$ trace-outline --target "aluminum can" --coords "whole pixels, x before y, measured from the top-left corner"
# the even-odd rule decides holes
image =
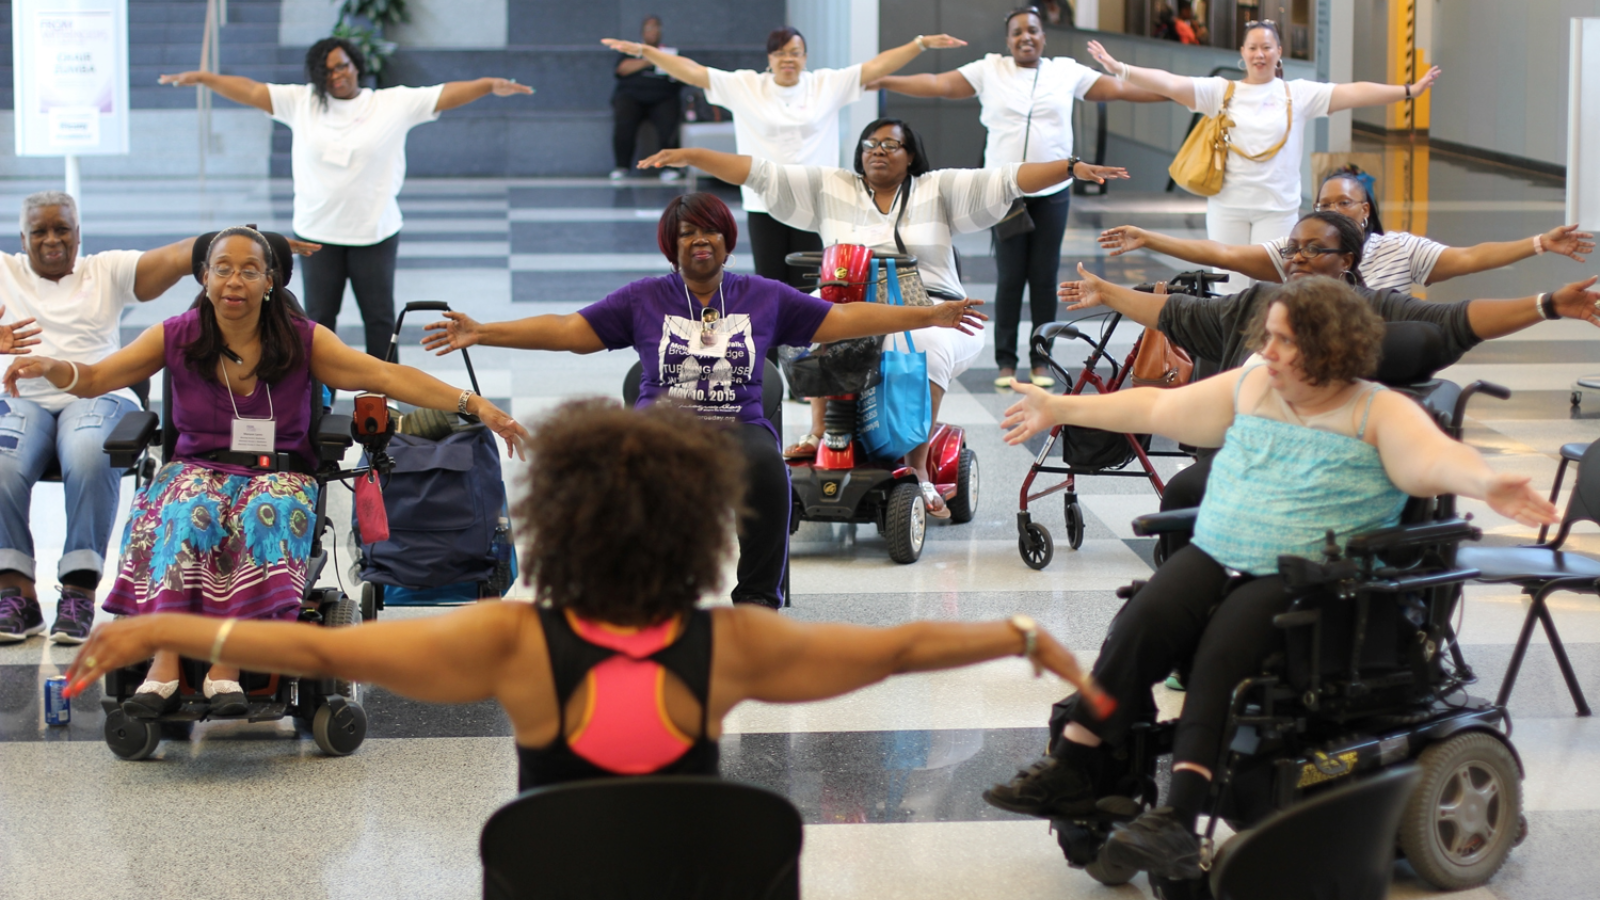
[[[71,720],[70,700],[65,694],[67,679],[63,676],[52,676],[45,681],[44,689],[45,720],[47,725],[56,726],[64,726],[69,724]]]

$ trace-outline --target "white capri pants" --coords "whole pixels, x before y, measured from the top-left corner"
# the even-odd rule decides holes
[[[1288,236],[1300,216],[1299,209],[1281,210],[1261,210],[1224,206],[1208,199],[1206,216],[1207,236],[1211,240],[1230,245],[1243,245],[1260,244]],[[1218,269],[1218,272],[1230,274],[1229,280],[1215,289],[1222,293],[1236,293],[1250,286],[1253,280],[1239,273]]]
[[[982,333],[966,334],[956,328],[928,327],[911,331],[916,350],[926,353],[929,381],[944,390],[948,390],[950,382],[958,375],[966,371],[983,350]],[[904,333],[897,332],[887,336],[884,349],[906,350]]]

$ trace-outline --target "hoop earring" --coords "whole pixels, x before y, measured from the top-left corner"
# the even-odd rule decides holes
[[[1244,71],[1248,68],[1243,58],[1242,57],[1236,61],[1236,66],[1239,70]]]
[[[1352,271],[1347,269],[1341,273],[1341,278],[1348,284],[1353,287],[1358,286],[1356,275]]]

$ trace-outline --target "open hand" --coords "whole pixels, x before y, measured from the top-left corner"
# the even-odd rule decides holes
[[[1001,423],[1002,429],[1006,429],[1003,439],[1007,444],[1014,445],[1020,444],[1037,434],[1049,430],[1059,423],[1053,408],[1054,397],[1043,389],[1031,384],[1018,381],[1012,384],[1012,390],[1021,397],[1005,411],[1005,417]]]
[[[155,640],[162,614],[123,617],[111,622],[96,625],[65,673],[68,685],[67,696],[74,697],[110,671],[147,660],[160,648]]]
[[[535,90],[528,85],[520,84],[514,79],[498,78],[490,78],[492,85],[491,89],[493,94],[500,97],[510,96],[520,94],[532,94]]]
[[[309,257],[316,252],[322,249],[322,244],[290,238],[286,238],[292,253],[296,255]]]
[[[666,149],[640,160],[637,164],[637,168],[641,169],[671,167],[685,167],[691,164],[689,158],[689,151],[685,149]]]
[[[62,364],[58,361],[46,357],[30,356],[18,356],[6,371],[3,381],[6,392],[14,397],[19,396],[17,382],[22,379],[44,378],[52,367]]]
[[[1098,239],[1100,247],[1110,251],[1109,256],[1114,257],[1140,249],[1145,246],[1145,231],[1135,226],[1119,226],[1102,231]]]
[[[188,71],[180,73],[160,75],[158,80],[160,84],[178,86],[194,86],[202,84],[206,73],[201,71]]]
[[[503,439],[507,445],[508,458],[523,458],[523,442],[530,436],[525,427],[497,407],[480,397],[477,404],[480,408],[476,415],[480,421]]]
[[[1490,482],[1486,498],[1487,503],[1495,512],[1528,526],[1555,524],[1561,521],[1555,505],[1531,486],[1530,476],[1496,473]]]
[[[1100,306],[1104,301],[1100,291],[1105,281],[1095,276],[1080,262],[1078,266],[1078,271],[1083,280],[1078,282],[1062,282],[1058,288],[1058,299],[1068,303],[1067,310],[1073,311]]]
[[[1574,224],[1555,228],[1541,236],[1542,245],[1545,250],[1567,256],[1579,262],[1586,262],[1584,254],[1592,253],[1596,247],[1591,233],[1577,231],[1578,226]]]
[[[1083,671],[1074,655],[1043,629],[1038,628],[1035,660],[1038,667],[1052,672],[1076,687],[1095,720],[1104,720],[1117,708],[1117,702],[1104,692],[1091,676]]]
[[[1441,67],[1434,65],[1424,75],[1411,85],[1411,91],[1412,99],[1419,97],[1430,88],[1433,83],[1442,75]]]
[[[927,49],[947,49],[968,46],[966,41],[944,34],[922,35],[923,46]]]
[[[39,343],[40,328],[35,324],[36,320],[32,317],[12,323],[0,325],[0,354],[26,355],[32,352],[28,348]],[[4,316],[6,307],[0,304],[0,317]]]
[[[1586,320],[1600,327],[1600,293],[1591,289],[1600,276],[1592,276],[1584,281],[1569,284],[1554,292],[1553,303],[1557,312],[1563,317]]]
[[[479,323],[463,313],[452,311],[444,312],[445,320],[427,324],[421,343],[425,349],[435,351],[436,355],[442,356],[454,351],[475,345],[479,342],[481,330]]]
[[[1086,46],[1092,58],[1109,74],[1120,77],[1121,69],[1121,64],[1109,54],[1104,47],[1098,41],[1090,40]]]
[[[611,38],[601,39],[601,43],[611,49],[634,58],[642,58],[647,46],[641,43]]]
[[[984,305],[984,300],[968,298],[961,300],[943,301],[932,307],[933,318],[932,325],[939,327],[954,328],[966,334],[973,334],[983,329],[982,322],[989,318],[985,315],[975,311],[975,307]]]
[[[1103,185],[1107,180],[1128,179],[1129,175],[1125,168],[1109,166],[1101,166],[1079,161],[1073,169],[1073,176],[1080,180],[1090,180]]]

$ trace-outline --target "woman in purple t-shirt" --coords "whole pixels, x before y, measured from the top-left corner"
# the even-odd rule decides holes
[[[972,309],[983,301],[959,300],[920,308],[870,303],[832,304],[768,279],[725,272],[724,263],[737,242],[737,227],[726,205],[710,193],[694,193],[670,201],[658,224],[658,247],[673,266],[673,274],[635,281],[578,312],[481,325],[461,313],[446,313],[447,320],[428,325],[424,346],[442,354],[474,344],[583,353],[632,347],[643,363],[640,406],[668,397],[687,405],[703,417],[736,425],[748,472],[734,601],[782,607],[781,581],[789,535],[790,487],[775,428],[765,419],[761,405],[763,361],[769,347],[834,341],[932,326],[955,328],[971,333],[985,317]]]
[[[175,611],[248,619],[295,619],[305,587],[316,491],[310,424],[312,378],[336,390],[377,392],[417,406],[466,409],[514,446],[527,431],[494,405],[412,368],[386,363],[347,347],[331,331],[308,320],[282,284],[286,281],[265,237],[250,227],[219,231],[207,250],[204,290],[189,311],[150,328],[127,347],[92,365],[32,356],[20,356],[5,374],[5,387],[15,396],[19,378],[42,378],[76,396],[98,396],[165,371],[172,383],[170,416],[179,434],[174,455],[132,504],[116,581],[103,606],[118,616]],[[145,682],[123,706],[131,717],[152,718],[178,706],[178,655],[158,652]],[[235,667],[212,665],[203,687],[214,715],[238,715],[248,709]]]

